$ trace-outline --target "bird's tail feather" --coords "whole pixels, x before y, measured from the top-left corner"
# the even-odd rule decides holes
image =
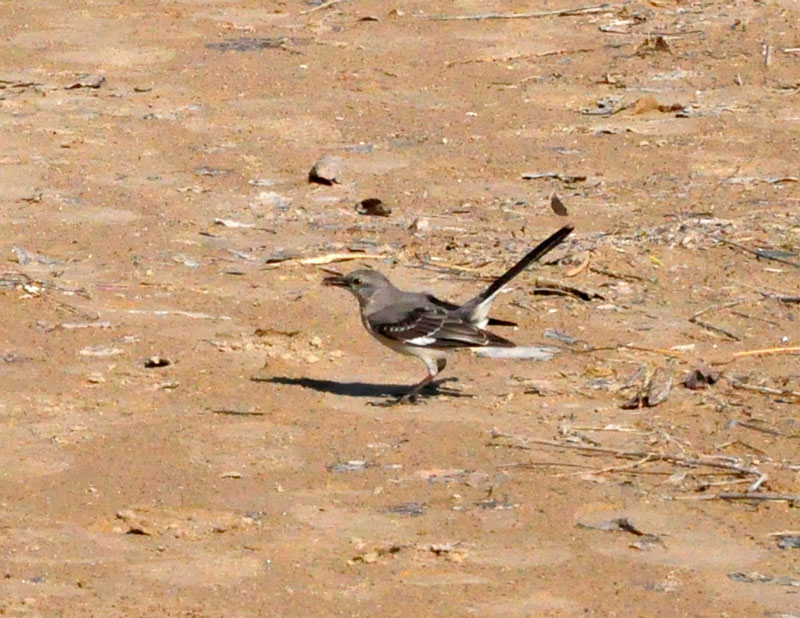
[[[462,306],[461,312],[468,321],[482,328],[492,323],[492,319],[488,317],[492,302],[501,289],[524,270],[532,263],[539,259],[562,242],[574,230],[573,226],[564,226],[534,248],[517,263],[497,279],[476,297]]]
[[[517,276],[531,264],[542,257],[561,243],[573,230],[574,227],[569,225],[561,228],[539,244],[527,254],[517,263],[485,289],[479,296],[482,301],[495,295],[514,278]]]

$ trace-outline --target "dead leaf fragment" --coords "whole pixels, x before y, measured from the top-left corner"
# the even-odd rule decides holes
[[[605,73],[597,82],[599,84],[604,84],[611,85],[618,88],[623,88],[626,86],[622,81],[622,76],[618,74]]]
[[[457,542],[448,542],[444,543],[435,543],[418,548],[424,551],[429,551],[438,557],[442,557],[451,562],[463,562],[467,556],[467,553],[465,549],[459,547],[461,543]]]
[[[99,89],[106,80],[105,76],[98,74],[83,74],[78,77],[78,80],[66,86],[65,89],[68,90],[83,88]]]
[[[555,192],[553,192],[550,197],[550,204],[551,208],[556,215],[563,216],[568,216],[568,210]]]
[[[599,530],[608,532],[613,531],[622,531],[630,533],[636,536],[642,536],[646,534],[638,529],[628,517],[621,517],[610,520],[598,522],[576,522],[576,526],[580,528]]]
[[[685,106],[679,103],[665,104],[661,103],[654,97],[650,95],[639,99],[634,103],[633,112],[635,115],[639,115],[655,111],[666,113],[675,112],[683,110]]]
[[[398,544],[393,543],[382,547],[379,547],[372,551],[357,555],[347,561],[348,565],[353,565],[358,563],[371,564],[378,562],[381,557],[398,553],[405,547]]]
[[[665,370],[661,369],[657,369],[652,376],[648,385],[647,394],[645,404],[648,407],[654,407],[667,400],[671,392],[673,384],[672,375]]]
[[[629,547],[641,551],[650,551],[656,546],[664,547],[664,542],[660,537],[653,535],[645,534],[635,541],[629,544]]]
[[[662,368],[658,368],[653,371],[648,373],[641,384],[637,389],[633,396],[620,405],[620,409],[638,409],[644,407],[653,407],[662,403],[668,399],[673,385],[673,381],[671,373],[667,370]],[[638,380],[641,372],[641,368],[635,377],[630,380],[626,386],[630,386]]]
[[[636,52],[637,55],[644,55],[661,52],[672,53],[671,49],[665,39],[661,34],[654,37],[648,37],[638,48]]]
[[[585,251],[583,256],[579,264],[571,269],[565,273],[565,276],[571,278],[576,276],[582,272],[588,267],[591,257],[591,252]]]
[[[378,553],[373,551],[374,552],[367,552],[363,554],[355,556],[352,559],[348,560],[348,564],[354,564],[360,562],[366,564],[371,564],[377,562],[379,556]]]
[[[152,536],[159,533],[158,529],[154,526],[141,515],[132,509],[124,509],[116,513],[116,518],[122,521],[126,524],[127,528],[125,534]]]
[[[356,207],[357,212],[362,215],[388,217],[392,212],[392,207],[385,203],[380,198],[368,198],[361,201]]]
[[[646,96],[637,100],[633,108],[633,113],[638,115],[658,110],[659,104],[655,97],[651,96]]]
[[[691,390],[700,390],[714,384],[720,380],[720,372],[712,370],[705,362],[701,362],[698,367],[693,370],[684,378],[682,382],[685,387]]]
[[[660,535],[644,532],[637,528],[629,518],[625,517],[621,517],[610,520],[598,522],[576,522],[577,527],[581,528],[605,531],[608,532],[625,532],[638,537],[637,541],[630,543],[628,547],[642,551],[647,551],[651,549],[656,545],[665,546]]]

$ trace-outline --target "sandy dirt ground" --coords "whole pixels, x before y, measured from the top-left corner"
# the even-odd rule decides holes
[[[323,7],[298,0],[3,1],[0,8],[0,616],[504,616],[800,616],[800,520],[795,498],[800,491],[800,361],[800,3],[794,0],[680,2],[657,0],[568,12],[577,2],[334,0]],[[495,315],[520,325],[496,331],[520,344],[553,347],[551,361],[485,359],[463,352],[451,360],[440,389],[414,406],[380,406],[425,374],[419,361],[394,355],[363,333],[352,296],[321,284],[323,268],[301,260],[345,253],[360,259],[323,265],[343,272],[371,264],[405,287],[465,300],[551,232],[569,222],[574,234],[495,304]],[[307,171],[322,153],[341,157],[338,185],[308,184]],[[681,381],[703,361],[716,384],[690,391]],[[393,207],[390,217],[364,216],[354,206],[375,196]],[[535,294],[550,283],[585,293]],[[559,217],[550,206],[555,193],[570,213]],[[522,19],[484,18],[489,14],[529,13]]]

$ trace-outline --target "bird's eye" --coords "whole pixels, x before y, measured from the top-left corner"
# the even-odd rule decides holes
[[[352,283],[355,285],[361,285],[363,282],[362,278],[356,277],[352,279]]]

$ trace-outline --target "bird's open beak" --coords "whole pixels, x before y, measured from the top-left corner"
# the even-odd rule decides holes
[[[323,281],[323,285],[327,286],[344,287],[348,287],[348,283],[345,277],[341,276],[328,276]]]

